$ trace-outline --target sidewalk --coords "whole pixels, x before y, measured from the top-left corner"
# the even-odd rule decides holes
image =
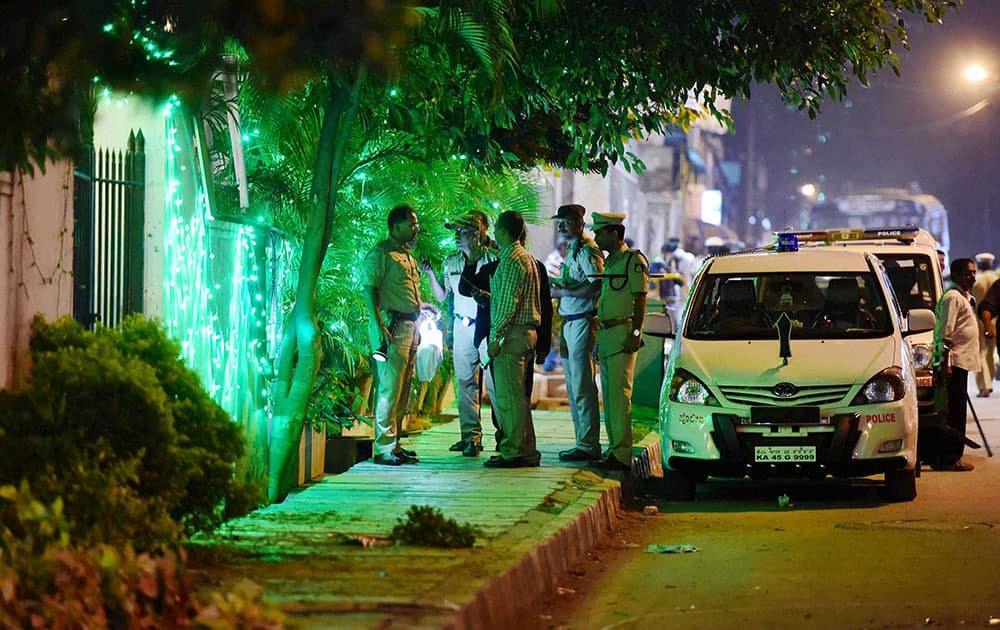
[[[226,524],[210,540],[200,539],[194,543],[191,563],[198,587],[213,590],[230,587],[244,577],[264,587],[264,600],[285,610],[290,626],[304,628],[441,628],[486,628],[517,625],[518,614],[540,600],[573,563],[582,558],[616,522],[621,491],[617,473],[602,474],[558,460],[558,451],[573,446],[573,427],[568,411],[533,411],[541,467],[506,470],[484,468],[483,463],[491,451],[472,459],[447,450],[459,437],[457,421],[436,426],[403,442],[419,453],[420,464],[395,467],[377,466],[366,460],[340,475],[329,475],[289,496],[285,501]],[[385,545],[385,539],[412,505],[427,505],[440,509],[445,517],[480,528],[483,532],[472,549],[446,549]],[[652,433],[633,466],[647,476],[650,462],[659,463],[659,445]]]

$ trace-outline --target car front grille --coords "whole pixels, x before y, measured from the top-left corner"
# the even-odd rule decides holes
[[[761,405],[794,406],[809,405],[815,406],[832,405],[844,399],[852,387],[848,385],[827,385],[801,386],[796,393],[790,396],[779,396],[774,393],[773,386],[720,386],[721,392],[730,403],[754,406]]]

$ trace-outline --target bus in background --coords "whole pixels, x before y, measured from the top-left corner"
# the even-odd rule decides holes
[[[937,198],[929,194],[911,192],[905,189],[876,189],[869,191],[849,194],[813,206],[808,217],[808,228],[814,230],[853,228],[884,228],[911,225],[927,230],[936,241],[949,261],[949,235],[947,210]]]

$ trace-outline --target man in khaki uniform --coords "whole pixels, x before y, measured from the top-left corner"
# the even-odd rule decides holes
[[[578,204],[561,205],[555,216],[558,232],[567,244],[567,252],[559,276],[550,280],[552,297],[559,298],[558,312],[562,320],[560,351],[564,368],[568,399],[575,432],[575,447],[559,452],[561,461],[589,461],[601,455],[599,402],[592,354],[596,338],[596,302],[601,283],[597,277],[603,270],[603,255],[595,242],[584,234],[584,222],[585,208]]]
[[[598,306],[598,322],[597,343],[604,408],[604,419],[609,445],[607,453],[592,465],[615,470],[627,470],[631,467],[632,454],[631,399],[637,352],[642,342],[642,329],[646,305],[646,293],[649,276],[647,259],[640,251],[628,248],[624,241],[624,214],[594,212],[592,226],[597,244],[608,254],[605,260]]]
[[[478,456],[482,449],[482,431],[480,411],[481,384],[484,379],[479,365],[486,356],[486,344],[484,339],[478,347],[475,341],[475,330],[477,318],[477,304],[474,298],[464,295],[461,290],[462,274],[467,264],[471,264],[477,272],[485,266],[498,259],[487,235],[488,217],[482,211],[475,210],[446,223],[445,227],[454,231],[457,250],[446,257],[443,264],[443,283],[439,281],[431,266],[423,262],[423,270],[428,274],[431,286],[437,300],[444,301],[450,293],[453,299],[454,320],[452,345],[456,395],[458,406],[461,439],[450,447],[451,451],[461,452],[468,457]],[[494,395],[492,378],[485,378],[492,401]],[[472,261],[473,254],[477,260]]]
[[[370,323],[369,336],[373,353],[378,385],[375,419],[375,438],[373,448],[373,460],[375,464],[394,465],[417,463],[416,453],[400,446],[401,422],[405,413],[419,338],[417,324],[421,303],[418,264],[411,254],[412,244],[420,229],[415,211],[410,206],[402,205],[392,209],[388,216],[389,237],[375,245],[366,255],[363,265],[363,282]]]

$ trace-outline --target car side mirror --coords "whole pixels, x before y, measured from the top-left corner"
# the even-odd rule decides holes
[[[655,313],[649,313],[645,316],[643,329],[645,335],[663,338],[674,338],[675,335],[673,319],[670,313],[653,312]]]
[[[936,324],[936,314],[930,309],[911,309],[907,315],[907,334],[913,334],[933,330]]]

